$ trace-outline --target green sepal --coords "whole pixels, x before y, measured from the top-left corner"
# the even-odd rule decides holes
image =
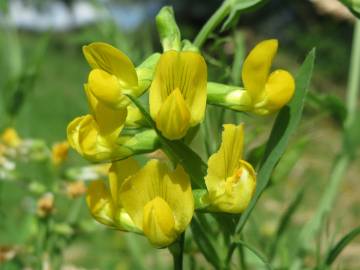
[[[143,93],[150,87],[155,71],[156,66],[161,54],[159,53],[155,53],[151,55],[145,60],[145,61],[136,68],[137,78],[138,76],[139,88],[139,92]]]
[[[210,104],[227,108],[228,109],[239,111],[250,111],[252,108],[252,101],[250,95],[243,88],[236,86],[221,84],[220,83],[208,82],[207,87],[207,103]]]
[[[205,189],[195,189],[191,192],[193,192],[193,194],[195,205],[195,210],[203,210],[210,206],[208,199],[207,201],[208,194],[208,191]]]
[[[186,39],[184,39],[184,41],[183,39],[181,43],[182,45],[182,49],[180,50],[185,51],[189,51],[196,52],[200,53],[199,52],[198,46],[197,48],[193,43]]]

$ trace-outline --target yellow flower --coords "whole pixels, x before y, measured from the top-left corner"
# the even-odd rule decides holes
[[[233,213],[233,214],[243,212],[248,205],[254,193],[256,185],[256,175],[252,166],[247,162],[242,160],[243,150],[243,142],[244,138],[243,125],[236,126],[231,124],[225,124],[223,133],[222,134],[222,142],[219,150],[210,157],[208,161],[208,169],[205,181],[208,191],[208,200],[212,210],[222,212]]]
[[[5,144],[12,147],[16,147],[20,145],[21,141],[21,140],[16,131],[14,128],[6,128],[4,132],[2,133],[1,138],[1,139],[4,143]]]
[[[194,211],[194,202],[192,193],[190,180],[188,176],[179,164],[173,172],[168,168],[166,164],[156,160],[150,160],[140,171],[126,180],[122,185],[120,190],[119,197],[124,208],[135,224],[144,234],[155,247],[164,247],[169,245],[174,242],[181,233],[186,229],[192,218]]]
[[[204,116],[206,104],[206,99],[207,69],[205,61],[200,54],[193,52],[166,51],[160,58],[155,71],[154,79],[151,84],[149,97],[150,107],[150,113],[155,122],[157,127],[165,137],[172,140],[179,139],[185,136],[189,128],[196,125],[201,122]]]
[[[119,135],[124,126],[127,114],[127,108],[113,109],[97,99],[90,90],[87,84],[84,87],[92,114],[87,115],[75,118],[68,126],[67,131],[68,139],[70,146],[77,150],[82,155],[91,160],[102,160],[109,159],[116,154],[116,144]]]
[[[65,161],[68,155],[69,146],[68,142],[64,141],[66,142],[60,142],[53,145],[52,150],[52,160],[53,164],[57,166],[61,164],[61,163]]]
[[[273,59],[276,54],[278,47],[278,41],[274,39],[270,39],[259,43],[250,53],[244,61],[242,72],[242,78],[246,92],[251,97],[252,103],[252,112],[263,115],[271,113],[278,110],[290,101],[294,93],[295,87],[295,83],[291,74],[284,70],[279,69],[270,73],[270,69],[272,64]]]
[[[139,87],[138,77],[134,66],[130,59],[122,52],[108,44],[99,42],[95,42],[83,47],[83,52],[87,61],[92,68],[88,78],[88,86],[90,90],[95,97],[109,106],[113,108],[120,108],[126,106],[129,102],[128,98],[123,94],[130,94],[136,96],[140,95],[143,90]]]
[[[134,159],[130,158],[125,160],[112,163],[112,164],[109,170],[109,185],[106,185],[104,181],[100,180],[92,181],[87,190],[86,201],[92,215],[98,222],[115,228],[119,230],[140,232],[134,224],[130,217],[123,208],[123,207],[119,198],[119,190],[125,179],[137,172],[140,168],[137,162]]]

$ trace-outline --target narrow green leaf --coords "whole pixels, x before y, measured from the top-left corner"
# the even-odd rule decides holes
[[[329,266],[332,264],[345,247],[356,237],[360,234],[360,226],[351,231],[347,234],[331,249],[326,258],[325,264]]]
[[[193,237],[202,253],[208,261],[209,262],[216,268],[214,269],[219,269],[220,264],[221,266],[221,261],[219,255],[216,250],[216,247],[215,242],[211,235],[204,229],[201,223],[195,215],[191,223],[191,229],[193,233]]]
[[[269,262],[265,256],[255,248],[245,242],[241,240],[237,240],[234,242],[238,245],[240,245],[247,248],[249,250],[267,267],[265,268],[271,270],[272,268]]]
[[[290,137],[297,127],[300,121],[303,109],[305,99],[313,70],[315,58],[315,48],[308,55],[300,69],[296,79],[296,89],[295,94],[291,102],[279,112],[275,122],[265,150],[265,154],[260,166],[257,179],[257,188],[254,196],[250,204],[241,217],[236,228],[236,234],[239,234],[242,230],[261,195],[265,190],[269,183],[272,172],[285,150]],[[229,255],[228,260],[230,260],[234,247],[229,250]]]

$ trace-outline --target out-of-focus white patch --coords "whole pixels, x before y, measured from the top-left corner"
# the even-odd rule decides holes
[[[90,3],[86,1],[76,1],[71,7],[67,7],[63,2],[57,1],[52,1],[48,3],[45,3],[43,7],[39,9],[32,5],[25,5],[23,0],[12,0],[9,4],[9,18],[11,22],[20,28],[38,31],[44,31],[50,29],[57,31],[64,31],[87,24],[92,23],[104,18],[106,14],[104,11],[95,7]]]

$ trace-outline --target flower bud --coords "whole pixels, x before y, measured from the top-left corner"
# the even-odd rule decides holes
[[[180,31],[177,25],[174,16],[174,12],[171,6],[164,6],[160,11],[156,17],[156,23],[160,38],[163,49],[164,52],[170,50],[174,50],[179,51],[181,47],[181,36]]]

